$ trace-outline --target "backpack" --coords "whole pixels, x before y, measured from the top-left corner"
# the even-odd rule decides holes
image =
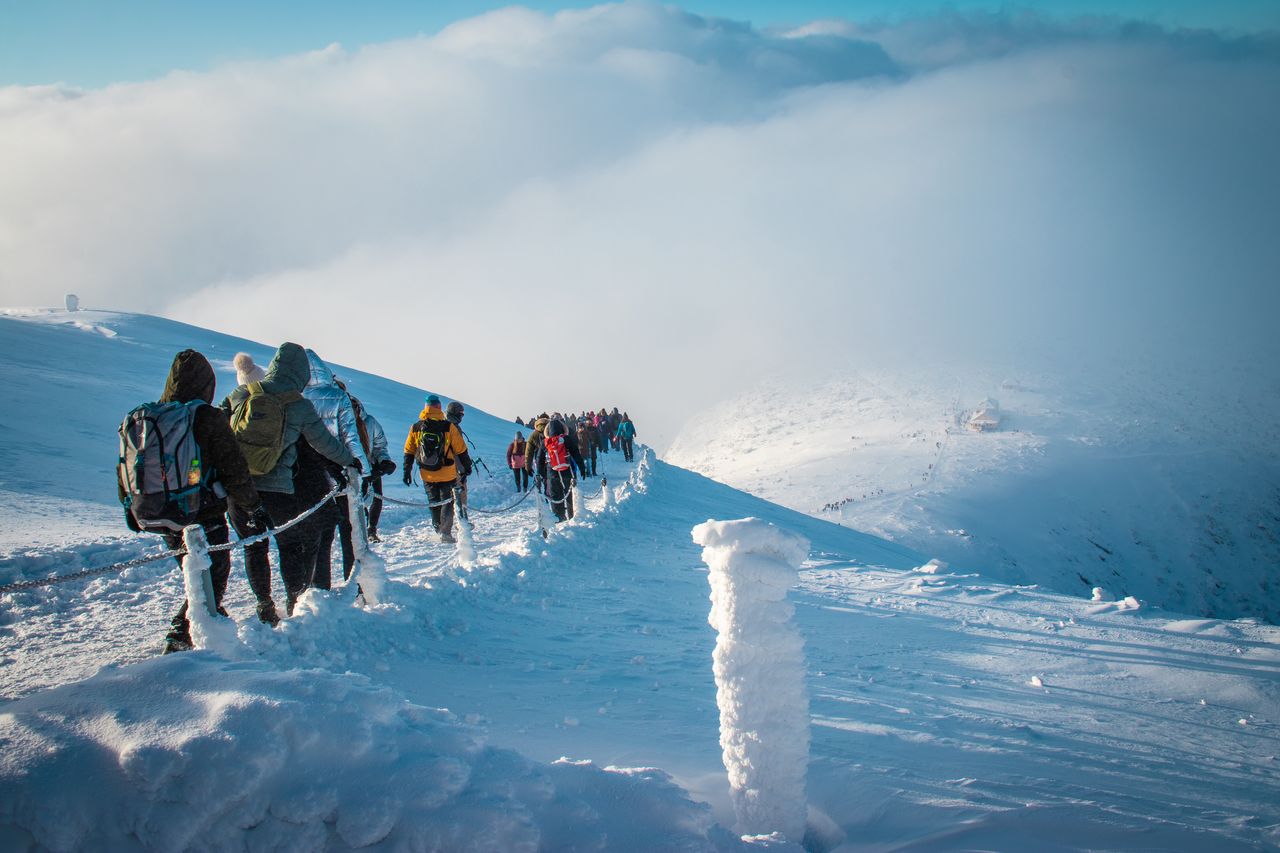
[[[260,382],[254,382],[245,386],[249,393],[233,410],[230,417],[230,427],[248,464],[249,471],[252,476],[264,476],[274,469],[284,451],[284,432],[287,419],[286,408],[289,403],[302,399],[302,394],[297,391],[270,393],[264,391]]]
[[[150,532],[178,532],[195,521],[206,495],[213,493],[209,484],[211,472],[203,463],[201,451],[193,432],[195,413],[205,402],[198,400],[190,402],[148,403],[136,407],[125,417],[119,429],[120,447],[117,473],[121,492],[121,500],[131,527]]]
[[[415,460],[420,467],[429,471],[437,471],[444,467],[448,454],[448,438],[450,425],[449,421],[435,421],[421,420],[414,427],[421,435],[415,451]]]
[[[544,443],[549,468],[556,471],[564,471],[570,467],[568,453],[564,434],[554,436],[545,436]]]

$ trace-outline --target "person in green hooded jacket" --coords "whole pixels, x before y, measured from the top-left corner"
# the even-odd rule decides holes
[[[359,471],[360,465],[349,449],[328,430],[311,402],[300,394],[312,376],[306,350],[296,343],[286,342],[279,347],[268,367],[260,388],[264,394],[280,395],[285,402],[282,452],[271,471],[251,478],[272,520],[278,527],[308,509],[295,498],[294,475],[298,460],[298,442],[304,441],[319,454],[343,468],[354,467]],[[318,549],[319,528],[303,522],[275,536],[280,558],[280,569],[287,596],[287,612],[291,614],[296,600],[310,584],[314,561],[308,566],[307,554]],[[271,624],[280,621],[271,594],[269,550],[266,541],[245,547],[245,561],[251,587],[257,598],[259,618]],[[241,385],[222,401],[222,408],[230,415],[251,396],[250,387]],[[232,521],[237,524],[242,514],[241,507],[233,502]]]

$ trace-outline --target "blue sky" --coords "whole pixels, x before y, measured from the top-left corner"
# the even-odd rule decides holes
[[[348,47],[435,32],[454,21],[511,4],[486,0],[418,0],[310,0],[293,2],[162,0],[0,0],[0,85],[60,83],[89,87],[158,77],[173,69],[202,70],[228,61],[268,58],[320,48],[336,41]],[[1037,0],[1012,5],[981,0],[892,0],[690,0],[676,5],[696,13],[749,21],[758,26],[801,22],[825,17],[894,18],[946,9],[964,11],[1018,8],[1064,17],[1105,14],[1146,20],[1172,27],[1211,27],[1238,32],[1280,28],[1280,2],[1269,0]],[[547,11],[595,4],[531,0],[523,5]]]

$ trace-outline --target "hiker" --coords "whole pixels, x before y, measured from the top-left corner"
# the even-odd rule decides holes
[[[243,537],[257,535],[273,526],[250,476],[249,468],[225,417],[212,404],[215,396],[216,374],[206,358],[196,350],[188,349],[175,355],[159,403],[199,403],[190,417],[189,433],[199,451],[200,474],[209,476],[208,488],[200,488],[193,522],[201,526],[210,545],[222,545],[230,541],[226,518],[227,498],[219,495],[216,483],[237,506],[244,508],[236,531]],[[228,615],[222,606],[230,571],[230,552],[225,550],[209,554],[215,609],[223,616]],[[189,603],[184,599],[165,638],[164,654],[193,648],[188,617]],[[182,533],[176,530],[161,530],[166,547],[175,551],[183,546]],[[142,532],[134,513],[143,511],[130,502],[125,521],[132,530]],[[126,477],[122,452],[122,467],[117,469],[119,492],[122,502],[126,502]]]
[[[508,446],[506,454],[507,464],[514,474],[516,491],[521,494],[528,491],[528,472],[525,467],[525,454],[526,446],[524,437],[521,431],[517,431],[513,442]]]
[[[538,452],[541,448],[544,437],[544,432],[549,421],[549,417],[543,412],[533,423],[533,428],[526,442],[524,457],[526,474],[531,477],[536,477],[535,466]]]
[[[592,414],[592,422],[597,431],[597,445],[602,452],[606,453],[610,452],[610,433],[608,429],[608,418],[606,410],[603,406],[598,412]]]
[[[576,433],[577,442],[584,461],[589,460],[590,464],[590,475],[584,473],[584,476],[596,476],[597,470],[597,438],[598,434],[585,415],[578,422]]]
[[[368,436],[370,459],[373,469],[372,475],[365,480],[374,494],[368,513],[368,539],[372,542],[381,542],[377,529],[383,505],[381,497],[383,493],[382,477],[392,474],[396,469],[396,463],[390,459],[388,443],[384,429],[376,419],[354,396],[352,401],[356,406]],[[364,494],[368,494],[368,489],[364,489]]]
[[[633,461],[633,444],[636,433],[634,425],[629,416],[624,413],[617,429],[616,434],[622,447],[625,461]]]
[[[361,471],[367,473],[373,471],[367,453],[361,424],[350,396],[344,385],[313,349],[306,349],[311,377],[302,394],[312,403],[331,435],[341,441],[359,462]],[[351,522],[346,494],[339,494],[333,500],[337,509],[336,526],[341,549],[344,578],[349,577],[354,563]],[[319,530],[320,537],[315,572],[320,581],[315,584],[326,590],[329,586],[332,545],[334,538],[334,525],[327,525]],[[341,470],[331,469],[329,473],[335,481],[342,476]]]
[[[404,447],[404,484],[411,487],[413,465],[417,465],[430,504],[433,527],[440,535],[442,542],[451,543],[455,541],[452,531],[454,517],[453,494],[459,472],[469,475],[471,471],[471,459],[459,427],[448,420],[441,409],[439,396],[433,394],[428,397],[419,419],[410,429]]]
[[[563,521],[573,518],[575,513],[571,488],[576,483],[574,464],[585,478],[585,466],[574,436],[561,419],[553,418],[547,423],[536,458],[539,487],[545,484],[546,492],[558,521]]]
[[[456,400],[450,402],[445,409],[446,420],[455,425],[462,436],[465,444],[468,438],[460,426],[466,410],[463,404]],[[464,472],[461,462],[455,459],[455,464],[458,469],[459,493],[460,507],[464,510],[467,506],[468,493],[467,482],[471,469],[469,464]]]
[[[232,429],[245,456],[255,486],[271,520],[279,526],[311,507],[296,499],[293,476],[298,459],[298,441],[303,438],[317,453],[341,467],[360,467],[359,459],[327,429],[312,403],[301,394],[312,376],[307,352],[296,343],[286,342],[275,352],[262,381],[238,386],[220,405],[231,417]],[[276,536],[282,580],[286,591],[287,611],[290,615],[297,598],[312,580],[305,561],[309,532],[301,523]],[[280,620],[271,595],[269,549],[266,541],[245,547],[246,569],[261,621],[274,625]],[[231,518],[238,530],[247,521],[248,513],[233,500]]]

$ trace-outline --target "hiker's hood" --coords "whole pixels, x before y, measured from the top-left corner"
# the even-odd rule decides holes
[[[544,432],[549,422],[549,418],[540,418],[534,423],[534,428],[536,432],[540,433]]]
[[[420,419],[425,420],[444,420],[446,419],[440,406],[425,406],[420,414]]]
[[[309,365],[309,374],[308,387],[324,387],[328,386],[337,387],[334,374],[328,366],[313,350],[308,348],[306,354]]]
[[[159,402],[189,402],[195,400],[201,400],[211,404],[215,395],[216,375],[208,360],[200,353],[190,348],[177,354],[173,361]]]
[[[311,372],[307,353],[299,344],[287,342],[281,345],[273,357],[267,369],[265,382],[270,382],[280,390],[302,391],[310,381]]]

